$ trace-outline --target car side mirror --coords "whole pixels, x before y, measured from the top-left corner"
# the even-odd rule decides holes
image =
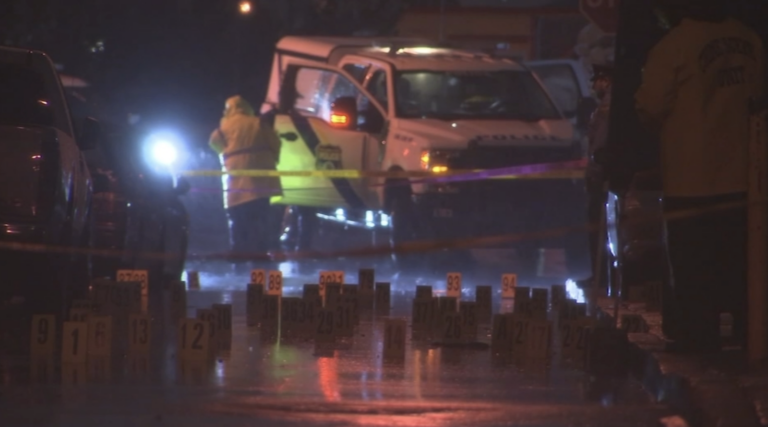
[[[353,130],[357,128],[358,119],[357,102],[355,97],[347,96],[336,98],[336,99],[331,106],[330,125],[336,128],[342,129]]]
[[[177,179],[176,187],[175,187],[174,191],[177,196],[181,196],[185,195],[190,191],[191,187],[190,183],[189,182],[186,178],[182,176]]]
[[[100,123],[95,119],[87,116],[83,121],[78,135],[77,136],[77,143],[80,149],[84,151],[95,149],[97,146],[102,133]]]

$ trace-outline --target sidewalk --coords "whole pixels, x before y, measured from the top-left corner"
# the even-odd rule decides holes
[[[768,370],[749,373],[746,364],[746,358],[741,350],[730,350],[707,356],[703,355],[670,353],[665,351],[666,342],[661,331],[661,313],[646,312],[645,303],[621,303],[619,310],[619,319],[628,314],[641,315],[648,327],[646,333],[628,333],[630,348],[629,364],[631,373],[657,400],[675,406],[693,426],[741,427],[768,426]],[[609,298],[597,298],[596,304],[600,312],[598,316],[613,320],[614,311],[613,300]]]

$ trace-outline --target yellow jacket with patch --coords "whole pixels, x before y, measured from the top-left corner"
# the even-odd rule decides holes
[[[220,155],[224,172],[253,169],[268,170],[275,170],[280,150],[280,140],[270,126],[262,124],[246,101],[238,96],[230,98],[227,102],[227,108],[218,128],[212,133],[209,143],[210,147]],[[226,209],[257,199],[281,194],[280,178],[276,177],[263,177],[231,176],[226,174],[221,177],[224,193],[224,205]]]
[[[747,154],[750,135],[748,106],[750,98],[758,98],[763,96],[764,60],[763,46],[759,37],[750,29],[736,20],[728,19],[720,23],[704,22],[686,19],[669,32],[650,52],[643,73],[643,82],[636,95],[636,107],[641,120],[652,129],[661,133],[661,164],[665,196],[687,197],[716,195],[743,192],[747,191]]]

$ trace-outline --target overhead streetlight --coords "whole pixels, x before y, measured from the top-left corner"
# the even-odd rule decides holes
[[[250,14],[252,10],[252,6],[250,1],[241,1],[239,4],[239,10],[241,14]]]

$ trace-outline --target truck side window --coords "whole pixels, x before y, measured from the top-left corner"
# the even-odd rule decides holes
[[[360,129],[369,132],[379,132],[383,126],[384,122],[384,118],[371,101],[367,94],[363,93],[345,77],[339,74],[328,72],[335,75],[334,83],[329,93],[327,108],[328,114],[327,121],[330,117],[330,107],[334,100],[340,97],[349,96],[357,98],[358,120],[358,125]]]
[[[324,117],[321,110],[323,99],[323,94],[327,92],[330,75],[326,70],[311,68],[300,68],[296,75],[295,87],[297,94],[293,109],[303,115],[318,117]]]
[[[299,114],[320,118],[326,121],[330,120],[331,105],[338,97],[353,97],[357,100],[359,129],[369,132],[379,132],[384,125],[384,118],[366,94],[362,92],[346,77],[340,73],[328,70],[306,67],[298,68],[295,85],[298,95],[293,107]]]
[[[386,109],[388,108],[387,75],[385,70],[375,70],[366,85],[366,90]]]
[[[370,66],[358,64],[346,64],[341,68],[352,76],[358,83],[362,83],[364,80],[367,72]]]

